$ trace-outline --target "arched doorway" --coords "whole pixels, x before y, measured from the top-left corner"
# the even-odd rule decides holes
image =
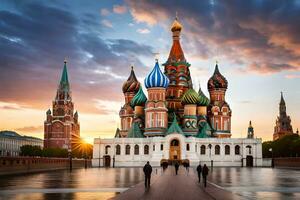
[[[180,143],[178,139],[173,139],[173,141],[172,139],[170,143],[169,158],[171,161],[176,160],[180,160],[181,158],[181,156]]]
[[[110,165],[111,159],[109,155],[105,155],[103,161],[104,159],[104,167],[110,167]]]
[[[246,159],[246,166],[249,167],[253,167],[253,156],[247,156]]]

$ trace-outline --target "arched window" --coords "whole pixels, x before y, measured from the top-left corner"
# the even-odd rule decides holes
[[[116,155],[120,155],[121,153],[121,146],[120,145],[116,145]]]
[[[235,147],[235,155],[240,155],[240,147],[241,146],[237,145]]]
[[[197,144],[195,144],[195,152],[197,152]]]
[[[220,155],[220,147],[221,146],[217,145],[215,147],[215,155]]]
[[[162,143],[160,147],[161,151],[163,151],[163,145]]]
[[[105,148],[105,154],[109,154],[108,153],[110,146],[111,145],[107,145]]]
[[[155,151],[155,145],[153,145],[153,151]]]
[[[253,148],[249,145],[248,145],[245,147],[249,149],[248,150],[249,154],[251,154],[251,148]]]
[[[229,145],[225,145],[225,155],[230,155],[230,146]]]
[[[188,144],[186,144],[186,150],[189,151],[190,151],[190,145]]]
[[[200,153],[201,151],[201,155],[205,155],[206,153],[206,149],[205,145],[201,145],[200,150],[201,148]]]
[[[171,146],[179,146],[179,141],[176,139],[175,139],[171,141]]]
[[[134,153],[135,155],[139,155],[139,147],[140,146],[136,145],[134,147]]]
[[[150,146],[146,145],[144,147],[144,155],[148,155],[149,153],[149,147]]]
[[[126,155],[130,155],[130,145],[126,145],[125,153]]]

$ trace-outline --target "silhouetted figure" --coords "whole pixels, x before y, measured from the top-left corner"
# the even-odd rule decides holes
[[[175,168],[176,176],[178,174],[179,164],[177,161],[175,164]]]
[[[162,164],[163,170],[164,171],[167,169],[168,165],[168,163],[167,162],[163,162]]]
[[[146,162],[148,163],[144,166],[143,170],[145,175],[145,188],[149,188],[150,186],[150,182],[152,170],[151,164],[150,166],[149,161]]]
[[[202,169],[202,174],[204,183],[204,187],[206,187],[207,177],[209,170],[207,166],[206,165],[205,163]]]
[[[202,167],[199,161],[199,165],[197,166],[198,180],[199,184],[200,183],[201,177]]]

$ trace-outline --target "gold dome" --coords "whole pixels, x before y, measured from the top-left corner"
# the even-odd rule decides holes
[[[181,31],[182,27],[182,26],[179,22],[177,17],[176,17],[172,25],[171,30],[173,32],[177,31]]]

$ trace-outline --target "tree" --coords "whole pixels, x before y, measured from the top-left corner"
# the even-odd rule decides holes
[[[275,157],[296,157],[300,156],[300,139],[299,135],[295,134],[291,135],[288,135],[277,140],[273,141],[271,141],[263,142],[262,147],[263,158],[264,157],[272,157],[272,152],[269,151],[270,148],[272,148],[274,158]]]
[[[20,155],[23,156],[41,156],[42,154],[42,150],[40,146],[24,145],[20,147],[20,152],[21,150]]]

